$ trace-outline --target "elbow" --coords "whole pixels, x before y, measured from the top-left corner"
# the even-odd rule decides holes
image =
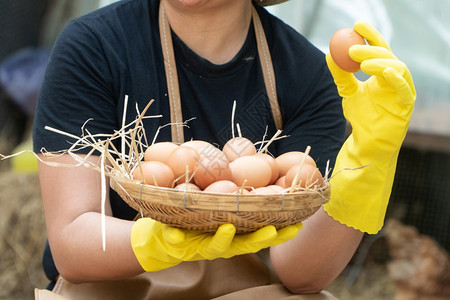
[[[312,294],[318,294],[324,290],[331,282],[333,280],[328,280],[317,278],[312,279],[306,278],[296,278],[299,280],[292,280],[292,278],[280,278],[285,287],[291,292],[295,294],[303,295]]]
[[[291,260],[285,259],[286,255],[276,255],[275,251],[271,251],[271,261],[273,269],[284,286],[292,293],[301,295],[308,294],[316,294],[320,293],[338,276],[339,271],[322,266],[313,264],[312,266],[300,263],[293,264]]]
[[[74,276],[69,272],[61,272],[60,276],[63,278],[64,278],[64,280],[73,284],[80,284],[85,282],[79,279],[81,278]]]
[[[300,295],[317,294],[321,293],[326,287],[328,285],[323,285],[315,283],[310,283],[312,284],[295,284],[285,285],[288,290],[292,293]]]
[[[52,256],[55,266],[58,271],[59,275],[64,278],[68,282],[76,284],[85,282],[86,278],[82,272],[80,265],[80,261],[76,259],[77,256],[72,254],[69,247],[64,247],[64,241],[58,240],[58,242],[51,243],[49,239],[51,248],[51,252]]]
[[[61,277],[65,280],[71,283],[76,284],[84,283],[86,278],[80,274],[79,267],[78,268],[74,265],[76,265],[73,261],[67,260],[55,259],[54,257],[56,267]]]

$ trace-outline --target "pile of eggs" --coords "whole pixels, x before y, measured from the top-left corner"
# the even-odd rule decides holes
[[[295,188],[312,188],[323,185],[323,178],[312,157],[302,151],[293,151],[285,153],[275,158],[266,153],[258,152],[254,144],[245,137],[236,137],[229,140],[221,150],[208,142],[196,140],[186,142],[180,145],[169,142],[158,142],[151,145],[145,150],[144,161],[139,163],[133,172],[133,179],[138,180],[150,185],[184,190],[220,193],[262,194],[277,194],[291,188],[293,181],[296,181]]]

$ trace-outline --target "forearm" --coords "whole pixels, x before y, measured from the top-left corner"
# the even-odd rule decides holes
[[[295,238],[281,245],[271,248],[271,261],[275,271],[285,286],[293,292],[301,294],[314,293],[318,292],[323,289],[337,277],[346,266],[356,250],[364,233],[341,224],[329,217],[322,207],[321,209],[303,223],[303,228]]]
[[[127,278],[137,275],[143,272],[142,268],[139,264],[132,250],[130,242],[130,235],[133,222],[122,220],[107,216],[106,219],[106,248],[103,252],[102,240],[101,214],[94,212],[88,212],[79,216],[56,233],[49,235],[49,240],[53,255],[57,268],[62,276],[67,280],[74,282],[81,282],[105,280],[111,280]]]
[[[132,250],[130,239],[133,222],[111,217],[112,211],[108,200],[109,194],[107,189],[105,208],[106,220],[106,251],[103,251],[102,239],[101,200],[102,189],[100,173],[83,166],[77,166],[72,158],[68,154],[50,159],[41,155],[42,160],[61,164],[61,167],[55,167],[39,162],[39,171],[42,196],[46,220],[48,238],[54,261],[59,272],[64,278],[72,282],[82,282],[126,278],[143,272]],[[92,156],[87,159],[90,163],[98,163],[99,158]],[[65,165],[73,165],[73,167],[62,167]]]
[[[400,147],[406,134],[414,106],[416,93],[411,75],[405,64],[397,59],[384,39],[373,27],[363,22],[355,22],[354,28],[370,45],[353,45],[349,51],[350,58],[361,64],[361,70],[370,76],[366,81],[359,81],[353,74],[340,69],[333,60],[330,54],[326,55],[327,64],[333,77],[342,100],[344,115],[352,126],[352,133],[339,152],[330,181],[332,188],[329,202],[315,214],[304,222],[304,227],[294,239],[271,249],[271,259],[275,270],[285,285],[295,293],[315,293],[326,287],[345,267],[358,247],[364,232],[376,234],[382,227],[395,173],[396,162]],[[362,167],[353,171],[339,171]]]

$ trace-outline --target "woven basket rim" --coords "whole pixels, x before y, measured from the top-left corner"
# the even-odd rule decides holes
[[[211,210],[235,212],[274,212],[296,210],[313,206],[321,206],[329,201],[330,185],[327,181],[320,189],[303,191],[299,191],[292,193],[285,193],[265,195],[253,194],[227,194],[199,191],[176,190],[172,188],[160,187],[145,184],[140,181],[127,178],[114,176],[110,182],[111,187],[132,207],[137,205],[141,202],[158,203],[163,203],[164,205],[188,209],[199,210]],[[160,200],[151,198],[156,195],[162,198],[169,198],[166,200]],[[123,197],[125,193],[129,197]]]

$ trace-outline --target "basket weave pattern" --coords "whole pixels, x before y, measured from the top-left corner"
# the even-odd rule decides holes
[[[150,217],[156,220],[178,228],[208,232],[215,232],[220,225],[227,223],[231,223],[235,225],[237,233],[252,232],[265,226],[272,225],[279,229],[283,227],[301,222],[311,216],[324,204],[329,201],[330,191],[328,176],[325,177],[321,188],[313,185],[305,190],[294,184],[283,193],[266,195],[256,194],[226,194],[185,191],[147,185],[142,182],[131,179],[134,171],[144,159],[144,152],[148,144],[145,138],[142,120],[154,100],[151,100],[144,109],[136,120],[125,126],[125,119],[122,128],[111,135],[105,134],[99,134],[93,135],[84,129],[81,137],[47,126],[45,128],[53,132],[67,136],[76,140],[71,147],[63,152],[72,156],[79,164],[102,173],[102,178],[108,177],[110,186],[127,204],[138,212],[141,217]],[[101,153],[101,164],[90,162],[85,155],[81,156],[76,154],[77,150],[90,148]],[[118,140],[122,143],[122,149],[129,148],[129,152],[124,151],[119,152],[114,145]],[[72,167],[75,165],[66,165],[45,160],[46,165]],[[262,148],[261,153],[273,141],[278,137],[279,130],[276,135]],[[43,155],[56,156],[63,154],[43,151]],[[102,192],[106,189],[106,180],[102,180]],[[304,154],[309,154],[309,146]],[[106,223],[102,221],[102,228]],[[294,182],[298,183],[294,177]]]
[[[121,197],[126,203],[139,212],[141,216],[148,217],[175,227],[206,232],[214,232],[221,224],[228,223],[234,224],[238,233],[252,232],[267,225],[274,225],[277,229],[300,222],[308,218],[324,204],[328,201],[330,190],[329,185],[324,186],[321,190],[314,190],[283,194],[263,195],[221,194],[177,190],[146,185],[138,181],[124,178],[112,177],[110,182],[111,186]]]

